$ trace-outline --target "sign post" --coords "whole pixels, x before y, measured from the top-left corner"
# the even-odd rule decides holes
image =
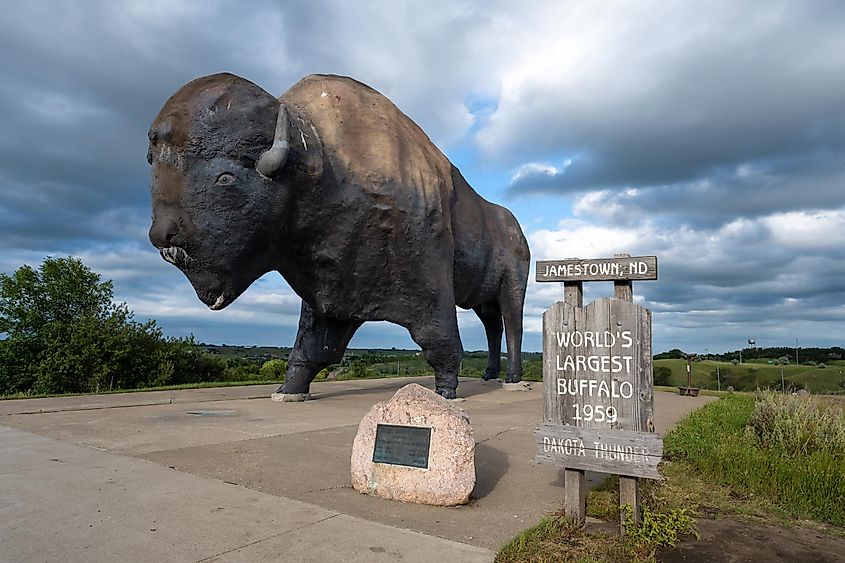
[[[662,456],[662,440],[654,434],[651,311],[633,303],[632,280],[657,279],[657,258],[618,255],[611,259],[544,261],[537,262],[537,281],[564,281],[564,301],[553,304],[543,315],[543,344],[544,420],[535,433],[539,451],[535,462],[562,465],[565,469],[565,514],[583,523],[586,514],[584,470],[589,470],[620,475],[620,504],[631,506],[634,520],[639,521],[639,478],[662,479],[656,468]],[[603,298],[583,307],[583,281],[614,281],[614,298]]]

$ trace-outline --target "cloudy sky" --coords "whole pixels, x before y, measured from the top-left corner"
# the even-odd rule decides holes
[[[750,337],[760,345],[845,345],[845,4],[835,1],[588,2],[344,1],[259,2],[154,0],[62,2],[10,2],[0,24],[0,271],[11,272],[25,262],[36,267],[45,256],[74,255],[115,283],[115,294],[142,318],[156,318],[169,335],[189,335],[211,343],[292,345],[300,302],[277,273],[265,276],[227,310],[213,313],[200,303],[183,274],[161,259],[146,238],[150,219],[146,131],[167,97],[192,78],[225,70],[246,77],[277,96],[310,72],[350,75],[383,92],[424,129],[483,197],[511,208],[522,225],[535,259],[609,256],[618,252],[659,256],[661,280],[634,284],[635,295],[654,312],[655,350],[721,351],[737,349]],[[525,350],[541,349],[541,312],[562,295],[561,286],[530,282],[527,300]],[[403,328],[372,322],[361,329],[351,346],[414,347]],[[459,315],[465,350],[484,348],[483,329],[471,311]],[[588,300],[612,292],[610,284],[589,284]]]

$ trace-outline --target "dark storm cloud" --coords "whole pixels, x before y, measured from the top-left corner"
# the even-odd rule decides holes
[[[142,4],[56,2],[51,4],[19,3],[6,8],[0,28],[0,65],[5,76],[0,89],[0,122],[4,123],[0,143],[0,228],[12,235],[3,238],[3,246],[73,250],[93,240],[115,240],[130,235],[122,225],[149,222],[148,167],[146,161],[146,130],[163,101],[182,84],[198,75],[229,67],[255,71],[252,65],[237,58],[243,52],[227,42],[215,41],[220,21],[203,10],[156,14],[152,3],[148,13]]]
[[[505,156],[510,162],[544,162],[554,165],[555,172],[537,170],[516,176],[509,189],[514,194],[545,192],[562,194],[592,190],[673,186],[692,195],[675,197],[683,203],[696,203],[695,183],[723,184],[721,195],[738,199],[738,214],[788,208],[791,204],[824,206],[843,202],[822,187],[811,190],[798,202],[787,198],[790,188],[818,180],[817,163],[837,164],[822,180],[841,181],[845,146],[845,43],[841,32],[845,9],[841,3],[715,3],[705,10],[693,3],[657,3],[654,18],[635,17],[595,53],[587,52],[575,79],[565,73],[547,75],[544,81],[521,87],[501,103],[488,128],[480,134],[482,145],[493,154]],[[725,179],[744,166],[765,171],[772,177],[771,201],[760,200],[766,181],[755,191],[740,179]],[[641,10],[628,7],[611,16],[619,20]],[[672,197],[672,188],[666,188],[659,195]]]
[[[577,212],[617,224],[634,224],[650,217],[664,216],[673,222],[706,225],[719,225],[740,217],[759,217],[786,210],[836,209],[845,203],[845,148],[841,152],[818,151],[806,156],[796,156],[779,161],[741,165],[737,168],[713,171],[709,176],[675,184],[649,186],[634,188],[605,189],[595,192],[562,188],[562,180],[568,173],[568,169],[556,173],[546,168],[532,167],[520,173],[511,186],[517,189],[530,186],[530,190],[557,193],[570,191],[575,194]]]

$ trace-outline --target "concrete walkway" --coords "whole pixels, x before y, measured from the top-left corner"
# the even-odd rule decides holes
[[[560,505],[563,493],[563,472],[556,467],[534,465],[533,429],[542,416],[541,385],[526,393],[508,392],[473,379],[462,380],[459,393],[468,399],[459,405],[470,415],[476,438],[477,484],[470,504],[456,508],[439,508],[401,503],[364,496],[349,487],[349,455],[359,421],[374,403],[389,398],[399,387],[413,381],[430,386],[429,377],[319,383],[312,387],[317,400],[304,403],[273,403],[267,399],[274,386],[203,389],[0,402],[0,561],[203,561],[208,560],[295,561],[490,561],[501,544]],[[656,429],[661,433],[687,413],[711,399],[656,393]]]
[[[367,521],[306,503],[256,492],[236,485],[179,472],[157,464],[66,443],[0,425],[0,562],[42,561],[400,561],[490,561],[493,555],[488,550]]]

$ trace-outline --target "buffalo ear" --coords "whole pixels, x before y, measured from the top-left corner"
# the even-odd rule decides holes
[[[256,164],[256,169],[262,177],[272,178],[279,174],[283,168],[287,159],[290,147],[288,140],[290,124],[287,110],[284,104],[280,104],[275,131],[273,143],[270,149],[263,153]]]

